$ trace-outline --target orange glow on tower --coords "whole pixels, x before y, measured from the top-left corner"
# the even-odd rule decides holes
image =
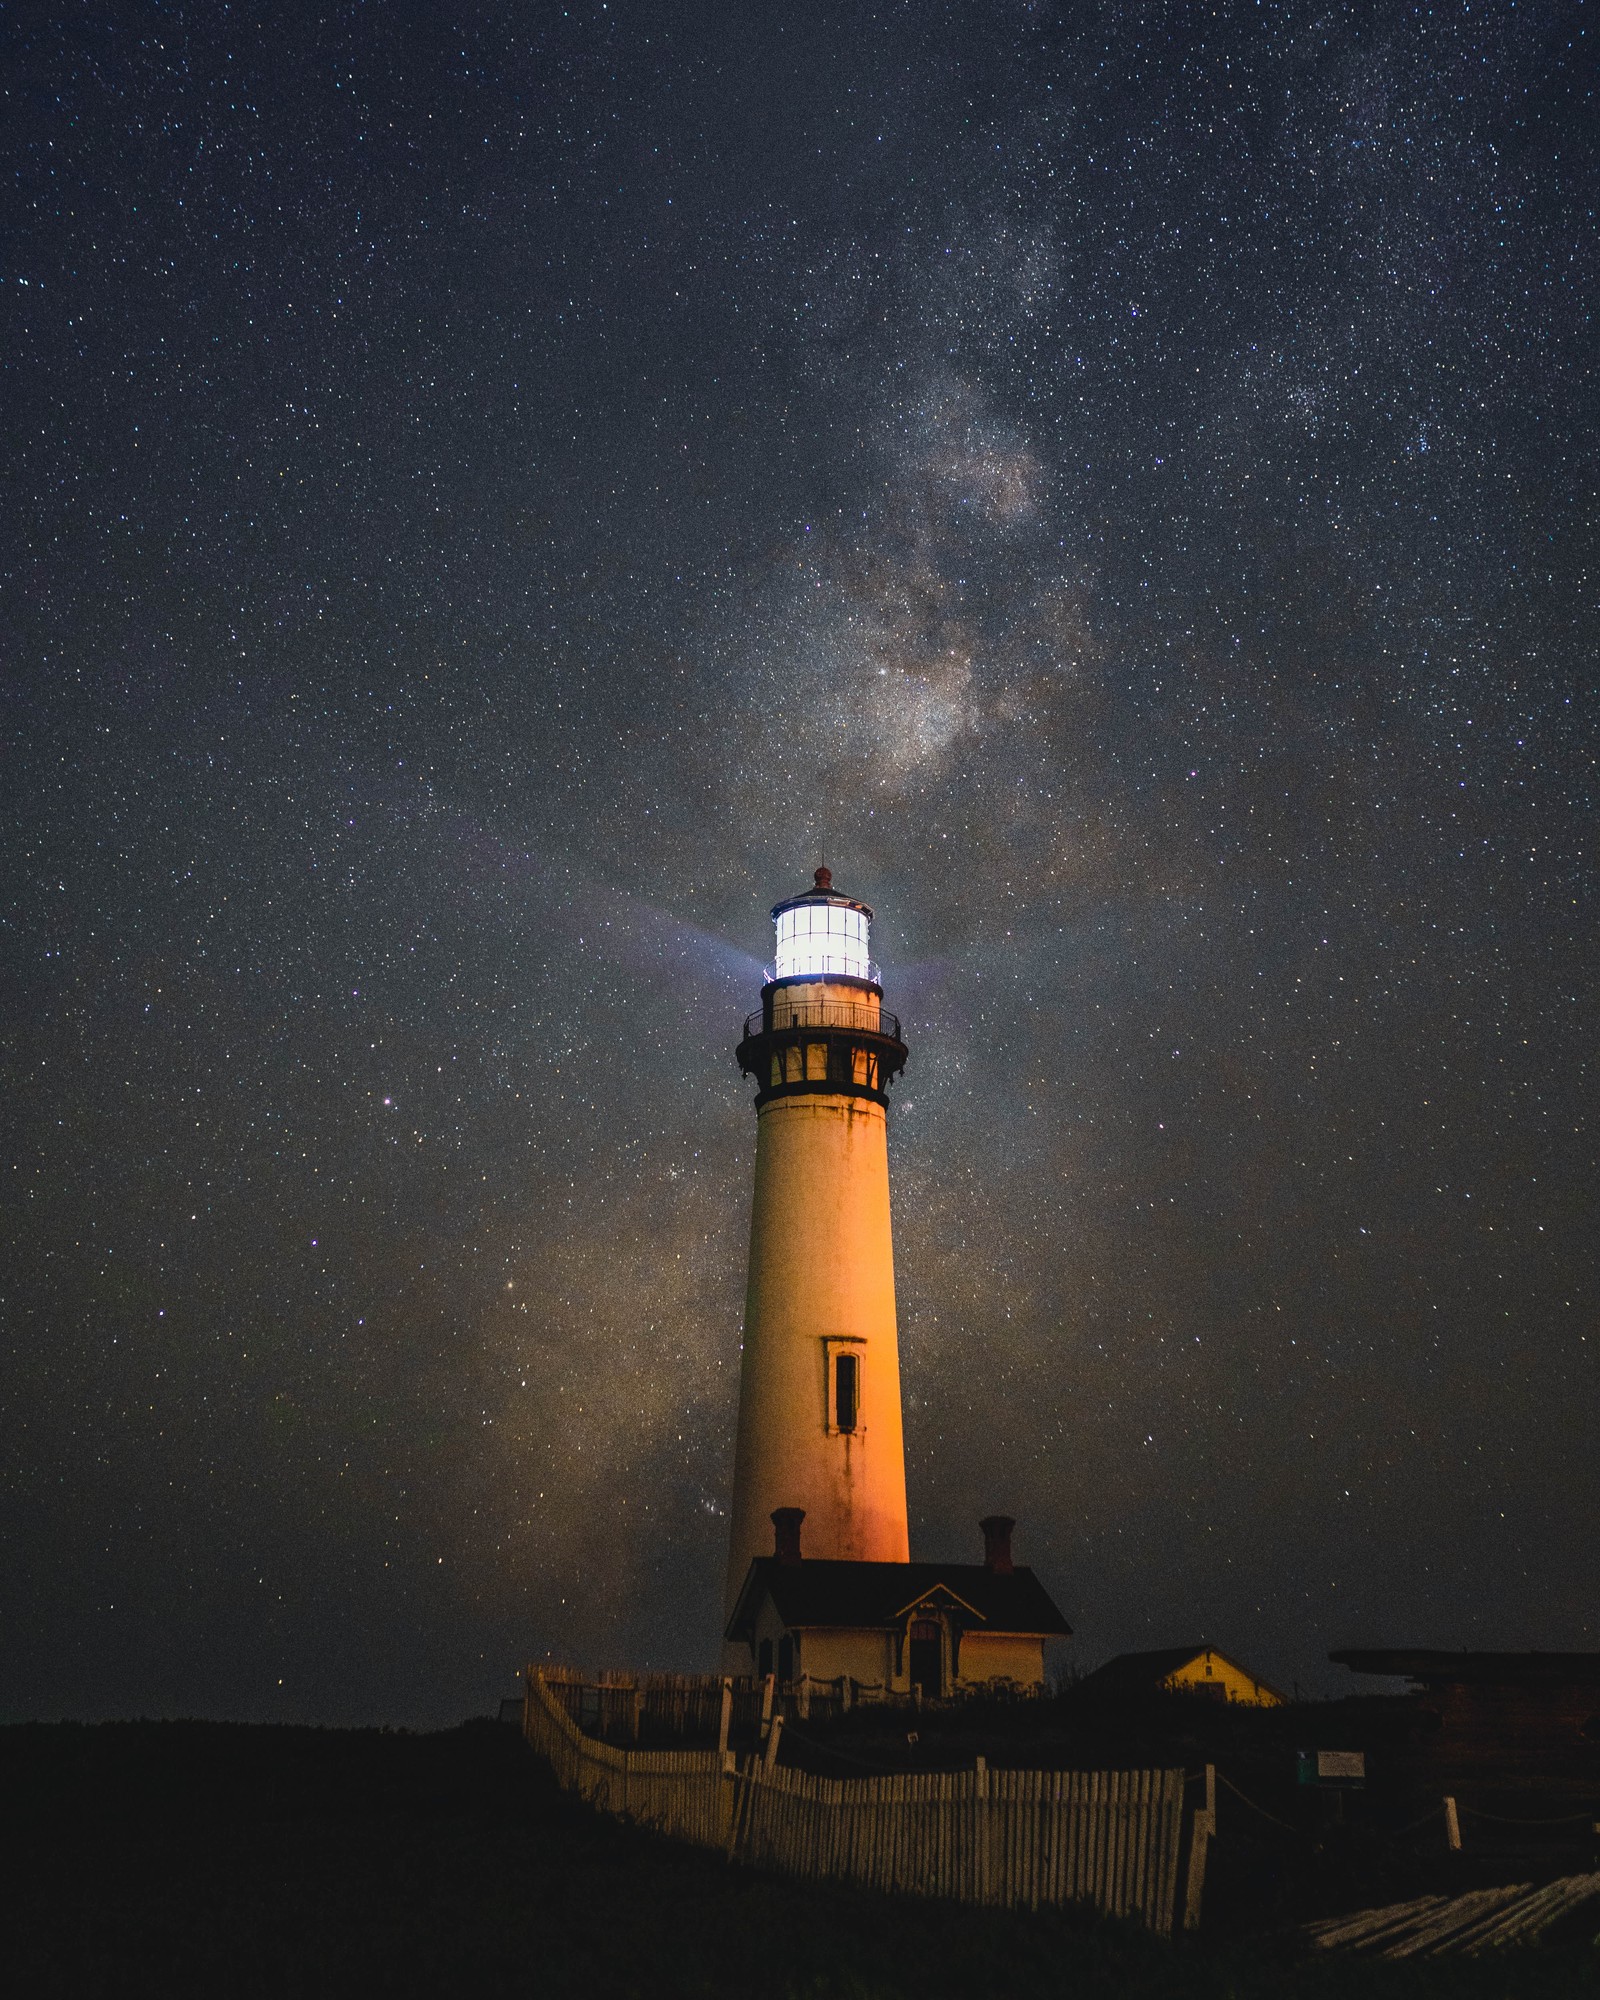
[[[776,959],[737,1052],[741,1069],[756,1079],[758,1125],[726,1602],[730,1612],[753,1557],[772,1552],[774,1509],[803,1508],[807,1557],[905,1563],[909,1554],[887,1154],[887,1090],[908,1054],[870,958],[870,908],[834,890],[828,869],[818,868],[813,888],[775,907]]]

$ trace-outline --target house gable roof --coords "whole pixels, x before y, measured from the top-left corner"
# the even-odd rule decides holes
[[[945,1591],[972,1622],[971,1628],[1009,1634],[1069,1637],[1071,1629],[1031,1569],[1022,1566],[1003,1574],[979,1564],[856,1562],[812,1558],[785,1564],[770,1556],[753,1559],[727,1629],[729,1640],[749,1639],[762,1602],[769,1597],[778,1616],[789,1629],[826,1628],[893,1629],[934,1592]]]
[[[1286,1698],[1252,1669],[1212,1644],[1200,1643],[1117,1655],[1077,1683],[1079,1691],[1110,1694],[1143,1694],[1159,1690],[1170,1675],[1208,1654],[1270,1693]]]
[[[920,1590],[892,1614],[894,1623],[916,1611],[955,1608],[966,1613],[978,1622],[988,1623],[986,1616],[960,1596],[942,1580],[930,1589]]]

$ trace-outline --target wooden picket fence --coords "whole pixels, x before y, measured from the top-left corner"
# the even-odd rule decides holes
[[[526,1739],[551,1765],[558,1782],[599,1809],[631,1818],[673,1837],[724,1850],[732,1859],[815,1879],[847,1881],[877,1889],[1013,1907],[1087,1901],[1108,1914],[1136,1916],[1163,1935],[1174,1927],[1184,1829],[1184,1773],[1180,1770],[1073,1771],[964,1771],[832,1780],[783,1766],[775,1758],[778,1735],[769,1735],[767,1756],[742,1759],[724,1750],[628,1750],[585,1736],[540,1669],[530,1669],[523,1717]],[[1198,1917],[1199,1876],[1209,1825],[1193,1814],[1186,1923]]]
[[[603,1670],[587,1673],[551,1664],[540,1669],[546,1687],[584,1734],[638,1739],[647,1719],[653,1733],[680,1736],[702,1735],[715,1738],[719,1724],[723,1685],[721,1676]],[[760,1691],[746,1692],[743,1708],[759,1711]]]
[[[1033,1701],[1048,1693],[1046,1687],[988,1683],[936,1700],[925,1700],[920,1689],[901,1690],[844,1676],[824,1680],[805,1675],[792,1680],[610,1669],[586,1671],[546,1662],[539,1668],[547,1686],[584,1734],[615,1741],[716,1736],[725,1688],[732,1688],[732,1729],[740,1736],[765,1727],[774,1710],[802,1721],[834,1719],[862,1707],[947,1708],[973,1699]]]

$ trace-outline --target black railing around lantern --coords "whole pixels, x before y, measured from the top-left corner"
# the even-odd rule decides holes
[[[885,1009],[858,1003],[817,1001],[787,1003],[775,1009],[770,1022],[763,1010],[753,1013],[745,1020],[744,1033],[747,1039],[769,1032],[780,1032],[789,1028],[828,1028],[879,1035],[895,1041],[900,1040],[900,1024],[897,1016]]]

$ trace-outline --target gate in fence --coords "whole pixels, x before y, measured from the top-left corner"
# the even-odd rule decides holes
[[[1032,1907],[1084,1900],[1108,1914],[1137,1916],[1160,1934],[1172,1931],[1178,1907],[1181,1852],[1187,1830],[1190,1853],[1184,1922],[1195,1923],[1208,1824],[1202,1810],[1185,1821],[1183,1771],[966,1771],[830,1780],[776,1763],[777,1730],[768,1737],[768,1755],[741,1759],[728,1750],[632,1750],[593,1739],[574,1720],[574,1681],[549,1684],[540,1669],[529,1670],[523,1732],[563,1786],[602,1810],[632,1818],[670,1836],[724,1850],[730,1858],[799,1876],[985,1904]]]

